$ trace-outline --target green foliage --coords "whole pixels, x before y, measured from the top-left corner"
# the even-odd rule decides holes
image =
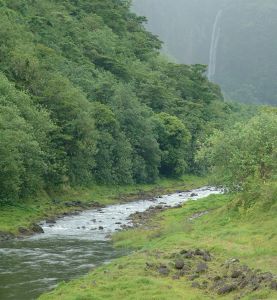
[[[239,189],[247,186],[251,182],[256,180],[261,182],[265,182],[276,178],[277,172],[277,118],[276,109],[265,109],[256,116],[252,118],[246,123],[238,123],[231,129],[222,132],[218,131],[209,139],[199,152],[199,158],[203,163],[206,162],[215,172],[219,181],[232,189]]]
[[[188,165],[188,153],[187,155],[190,139],[190,134],[188,130],[184,124],[178,118],[165,113],[159,113],[156,118],[156,129],[159,143],[162,154],[160,171],[162,175],[169,176],[179,176],[185,173],[187,169]]]
[[[0,141],[3,168],[0,175],[5,182],[1,199],[19,197],[26,193],[36,192],[40,188],[51,189],[60,185],[85,185],[95,182],[103,184],[118,184],[155,182],[160,176],[179,176],[189,171],[198,171],[194,157],[197,141],[205,136],[215,127],[220,127],[230,105],[223,103],[219,88],[209,82],[205,76],[206,69],[203,65],[187,66],[170,63],[158,53],[162,43],[143,27],[144,18],[138,17],[129,10],[130,1],[114,0],[19,1],[10,1],[2,0],[1,4],[0,17],[0,70],[8,79],[1,78],[13,91],[8,98],[3,91],[0,96],[5,99],[5,109],[1,110],[1,130],[5,130]],[[13,140],[12,135],[19,137]]]
[[[0,202],[27,195],[43,187],[43,177],[51,173],[51,164],[49,160],[52,155],[50,152],[49,136],[55,128],[48,115],[44,110],[39,110],[25,93],[17,91],[11,83],[0,73],[0,169]]]

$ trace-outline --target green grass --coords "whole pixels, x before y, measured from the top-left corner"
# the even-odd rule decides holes
[[[111,264],[98,268],[82,278],[68,283],[63,283],[54,291],[41,296],[40,300],[85,300],[108,299],[153,300],[184,299],[188,300],[199,299],[234,299],[236,292],[223,296],[192,288],[190,282],[185,279],[173,280],[171,276],[167,277],[162,277],[155,272],[147,270],[145,266],[146,262],[157,263],[168,262],[171,255],[183,249],[204,248],[209,250],[215,257],[211,268],[214,272],[225,260],[234,257],[239,258],[242,263],[254,268],[277,273],[277,255],[276,251],[277,239],[277,208],[276,201],[270,210],[252,209],[250,213],[237,211],[233,204],[235,202],[234,196],[226,195],[219,195],[196,201],[191,201],[185,204],[179,209],[171,209],[156,216],[149,224],[149,228],[139,228],[118,233],[113,237],[116,247],[134,248],[134,254],[115,260]],[[277,293],[266,289],[250,293],[241,299],[277,299]],[[189,222],[189,218],[193,213],[209,209],[210,213],[198,219]]]
[[[185,176],[180,179],[162,179],[154,184],[148,184],[121,186],[104,186],[95,185],[88,188],[83,188],[65,189],[57,193],[50,193],[42,192],[35,198],[21,200],[16,202],[11,205],[0,206],[0,232],[3,232],[18,235],[19,228],[30,228],[31,224],[39,221],[45,218],[49,218],[58,216],[65,212],[76,210],[74,207],[67,207],[63,204],[67,201],[78,200],[85,204],[94,201],[96,201],[104,205],[132,200],[143,197],[173,192],[178,189],[189,189],[201,186],[207,184],[207,178],[203,178],[192,176]],[[58,205],[53,203],[52,199],[57,199],[60,201]]]

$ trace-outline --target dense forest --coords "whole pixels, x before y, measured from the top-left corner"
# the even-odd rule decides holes
[[[92,1],[87,0],[43,1],[9,1],[0,1],[1,38],[0,55],[0,125],[1,138],[0,143],[0,197],[2,202],[31,195],[42,189],[47,190],[68,185],[84,185],[92,183],[123,184],[153,182],[161,176],[175,177],[186,173],[199,171],[195,156],[198,143],[215,128],[221,128],[229,113],[236,108],[224,103],[219,87],[207,80],[205,65],[180,65],[168,61],[159,54],[161,43],[157,37],[146,31],[143,26],[145,19],[130,12],[129,1],[102,0]]]
[[[276,36],[277,20],[276,22],[277,3],[273,0],[200,0],[196,1],[184,0],[134,0],[134,9],[138,14],[147,16],[149,21],[147,27],[152,32],[159,35],[164,42],[164,51],[179,62],[190,64],[198,63],[207,64],[212,63],[211,51],[214,50],[215,73],[211,79],[220,85],[227,98],[248,103],[257,103],[277,105],[277,87],[275,79],[277,70],[274,62],[277,49]]]
[[[170,30],[185,20],[186,30],[178,45],[189,45],[190,49],[183,53],[188,61],[170,59],[164,52],[166,48],[155,30],[146,31],[147,18],[134,14],[131,0],[0,0],[0,269],[0,298],[8,300],[27,300],[36,298],[49,300],[132,299],[277,299],[276,253],[277,237],[277,148],[276,67],[273,63],[276,51],[274,35],[276,20],[272,18],[277,7],[273,1],[223,0],[155,0],[140,1],[141,7],[157,7],[151,12],[165,18],[161,31]],[[202,55],[206,50],[201,48],[201,37],[210,39],[212,34],[212,70],[205,60],[195,58],[193,54]],[[234,100],[274,104],[260,106],[231,102],[225,95]],[[197,5],[203,5],[197,19],[189,13]],[[174,3],[187,4],[185,13],[180,9],[177,15]],[[173,50],[175,40],[180,37],[177,32],[168,36]],[[273,29],[267,32],[269,22]]]

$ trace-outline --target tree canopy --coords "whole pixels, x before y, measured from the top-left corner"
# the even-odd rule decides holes
[[[108,184],[123,184],[139,182],[153,182],[161,176],[179,176],[187,172],[197,172],[198,168],[195,158],[198,140],[211,133],[213,129],[222,127],[222,121],[230,111],[230,106],[224,103],[219,88],[207,80],[205,66],[199,65],[188,66],[175,64],[160,55],[161,41],[143,28],[144,18],[137,16],[129,10],[130,1],[116,0],[89,0],[39,1],[35,0],[11,1],[1,0],[0,5],[0,103],[1,107],[0,118],[0,191],[1,201],[32,194],[40,189],[63,185],[82,185],[94,182]]]

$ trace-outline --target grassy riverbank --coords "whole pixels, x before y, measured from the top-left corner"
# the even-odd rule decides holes
[[[277,243],[277,205],[275,199],[270,208],[262,205],[243,211],[239,211],[235,203],[241,200],[241,195],[232,196],[224,195],[210,197],[196,202],[192,201],[184,204],[182,208],[169,210],[156,215],[146,226],[116,234],[114,240],[116,246],[132,248],[136,250],[132,255],[116,260],[109,264],[95,270],[83,278],[67,283],[62,283],[54,292],[41,296],[40,300],[61,300],[140,299],[154,299],[158,300],[177,299],[267,299],[277,299],[277,292],[270,288],[270,283],[261,283],[260,287],[256,289],[254,285],[256,280],[261,272],[268,272],[277,273],[276,247]],[[192,282],[188,275],[178,277],[174,265],[176,257],[180,257],[180,251],[186,249],[196,249],[199,248],[205,249],[211,253],[212,261],[207,263],[208,269]],[[226,280],[240,281],[231,278],[225,262],[232,258],[238,258],[240,262],[229,268],[238,268],[247,265],[249,270],[244,272],[249,284],[242,288],[238,286],[234,291],[219,296],[217,289],[212,289],[213,278],[220,277]],[[167,266],[170,274],[161,274],[159,266]],[[188,263],[194,268],[199,258],[193,258]],[[192,219],[198,213],[204,211],[209,213],[198,218]],[[208,288],[203,288],[204,283],[208,285]]]
[[[207,184],[207,178],[203,178],[192,176],[184,176],[180,179],[161,179],[155,184],[151,184],[120,186],[93,186],[89,188],[84,188],[66,189],[57,193],[52,193],[48,194],[45,192],[40,193],[36,198],[25,199],[17,202],[13,202],[12,205],[5,205],[1,206],[0,223],[0,233],[4,235],[7,234],[18,235],[21,233],[32,233],[33,223],[46,218],[54,218],[62,215],[66,213],[71,213],[79,210],[83,210],[92,206],[97,202],[101,205],[106,205],[121,202],[173,192],[177,190],[184,190],[199,187]]]

